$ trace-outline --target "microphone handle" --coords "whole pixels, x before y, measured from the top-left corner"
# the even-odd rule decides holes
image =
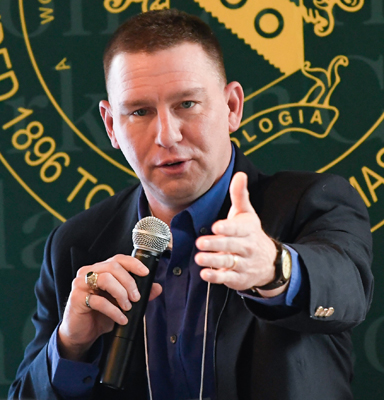
[[[149,270],[149,275],[142,277],[132,274],[135,280],[141,296],[140,300],[132,304],[132,308],[128,311],[123,313],[128,317],[128,323],[124,325],[115,324],[114,335],[109,352],[104,367],[100,382],[105,385],[109,386],[116,389],[122,389],[124,378],[126,371],[129,367],[134,348],[134,342],[139,327],[143,320],[148,301],[149,296],[156,272],[159,260],[160,254],[152,251],[139,249],[134,249],[131,255],[143,263]]]

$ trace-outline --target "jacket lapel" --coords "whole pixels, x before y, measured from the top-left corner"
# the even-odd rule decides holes
[[[212,317],[216,326],[215,339],[215,372],[217,393],[218,399],[226,399],[234,400],[238,399],[237,385],[237,377],[238,373],[237,368],[240,362],[239,356],[253,320],[252,314],[247,310],[244,302],[240,295],[234,290],[229,289],[223,285],[212,285],[211,293],[212,309]],[[233,174],[237,172],[242,171],[246,173],[248,177],[248,187],[252,204],[256,205],[257,212],[257,199],[259,172],[249,160],[235,146],[236,156]],[[231,204],[229,193],[228,192],[219,214],[218,219],[224,219],[227,217]]]
[[[117,254],[123,254],[130,255],[133,249],[132,236],[132,231],[138,219],[137,205],[141,187],[140,185],[133,193],[123,200],[121,204],[117,205],[115,210],[112,210],[112,216],[106,225],[100,227],[100,233],[95,235],[96,237],[88,249],[76,247],[71,247],[72,266],[74,273],[82,266],[89,265],[102,261]]]

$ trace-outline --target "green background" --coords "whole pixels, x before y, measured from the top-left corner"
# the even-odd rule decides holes
[[[30,189],[62,217],[57,218],[23,188],[4,164],[0,162],[0,397],[5,398],[27,343],[32,339],[34,332],[30,319],[35,309],[34,284],[39,274],[45,240],[50,231],[61,222],[84,209],[85,198],[95,185],[88,180],[71,203],[66,200],[82,177],[77,170],[80,166],[97,179],[97,184],[105,184],[117,191],[135,182],[133,177],[98,154],[79,138],[63,119],[43,88],[31,61],[22,27],[23,20],[36,64],[52,96],[69,119],[84,135],[110,158],[126,166],[122,155],[110,147],[98,111],[98,101],[106,97],[101,63],[102,51],[111,33],[129,16],[141,11],[141,3],[133,3],[121,14],[113,14],[106,12],[102,1],[70,0],[64,2],[44,0],[0,0],[0,16],[4,37],[0,44],[0,96],[11,90],[10,80],[1,80],[1,74],[13,70],[20,86],[14,95],[0,102],[0,127],[17,117],[20,107],[33,110],[33,114],[8,129],[0,129],[0,154]],[[329,103],[339,111],[339,116],[329,135],[321,139],[292,130],[249,155],[253,162],[268,174],[283,169],[325,170],[350,178],[355,177],[370,204],[369,211],[373,228],[375,291],[374,300],[366,321],[354,330],[354,352],[355,374],[353,388],[356,400],[382,400],[384,393],[384,315],[382,304],[384,299],[383,244],[384,228],[377,225],[384,220],[383,201],[384,165],[376,156],[384,146],[383,99],[384,75],[384,8],[382,0],[366,1],[362,9],[354,13],[346,12],[335,6],[333,13],[336,21],[333,33],[323,38],[314,34],[312,25],[304,23],[305,58],[314,67],[326,69],[333,58],[341,54],[348,58],[349,66],[339,68],[340,80]],[[229,80],[239,80],[247,96],[281,77],[281,73],[193,0],[170,0],[171,6],[196,14],[210,24],[222,43]],[[65,152],[70,158],[70,164],[62,170],[60,177],[52,183],[41,181],[40,172],[42,164],[33,167],[25,163],[25,152],[12,146],[12,138],[18,130],[25,129],[31,121],[39,121],[44,127],[44,136],[53,138],[56,145],[55,152]],[[244,118],[274,106],[298,102],[312,85],[299,71],[245,103]],[[364,165],[376,174],[370,176],[374,199],[362,172]],[[325,167],[357,143],[357,148],[330,168]],[[43,24],[41,8],[53,9],[48,13],[55,18]],[[107,193],[101,189],[92,199],[92,204],[106,197]],[[1,52],[5,47],[12,65],[9,69]],[[59,70],[54,68],[64,59],[70,68]],[[251,122],[246,128],[249,135],[257,129]]]

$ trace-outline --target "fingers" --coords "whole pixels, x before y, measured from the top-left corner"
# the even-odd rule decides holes
[[[98,288],[104,292],[108,293],[117,303],[123,310],[128,311],[132,306],[129,298],[127,286],[131,292],[131,297],[132,301],[137,301],[140,297],[133,283],[130,282],[130,279],[123,276],[118,279],[110,273],[106,272],[104,273],[100,273],[98,277]],[[96,291],[96,295],[100,292]]]
[[[123,312],[131,309],[132,303],[140,300],[140,294],[132,274],[139,276],[146,276],[149,272],[148,268],[138,260],[130,256],[119,254],[105,261],[82,267],[78,270],[76,278],[72,282],[72,289],[65,308],[62,322],[59,329],[60,347],[69,359],[78,360],[87,352],[94,341],[101,335],[112,330],[115,322],[124,326],[128,321]],[[150,295],[152,299],[158,296],[162,290],[160,285],[154,284]],[[94,272],[92,279],[94,285],[87,285],[86,277],[90,272]]]
[[[230,219],[216,221],[212,226],[212,232],[216,235],[224,235],[228,237],[245,237],[249,235],[250,229],[252,226],[256,227],[260,226],[260,222],[258,216],[254,213],[250,214],[243,213],[245,214],[238,215],[234,218]]]
[[[140,261],[130,256],[121,255],[117,255],[103,262],[97,263],[91,266],[86,266],[78,270],[77,276],[80,284],[84,278],[84,290],[89,291],[89,287],[85,283],[85,277],[88,272],[92,271],[98,274],[97,283],[98,288],[111,294],[118,302],[120,306],[125,310],[130,309],[129,301],[138,301],[140,298],[140,293],[138,292],[136,283],[131,274],[132,273],[139,276],[146,276],[149,272],[147,267],[143,265]]]
[[[127,319],[123,312],[132,309],[132,302],[137,302],[141,297],[134,278],[132,274],[139,276],[146,276],[149,272],[148,268],[140,261],[130,256],[119,254],[107,260],[80,268],[77,273],[76,277],[72,282],[72,289],[66,307],[65,314],[69,322],[76,316],[79,318],[86,315],[90,323],[93,323],[99,318],[102,325],[106,326],[106,322],[103,318],[107,317],[115,322],[123,324],[127,323]],[[156,297],[161,293],[162,289],[160,285],[154,285],[150,295],[152,299]],[[88,283],[90,272],[94,273],[91,280],[94,285]],[[97,310],[101,315],[94,314]],[[96,319],[93,322],[89,319]],[[92,295],[87,298],[90,293]]]
[[[217,235],[203,236],[199,237],[196,241],[196,245],[199,250],[209,252],[214,252],[235,253],[240,255],[245,256],[255,248],[255,243],[250,241],[249,237],[251,236],[252,232],[251,233],[248,226],[247,230],[240,228],[235,228],[232,230],[237,231],[242,230],[241,234],[237,235],[228,229],[229,233],[221,235]]]
[[[90,294],[85,297],[89,300],[87,306],[92,310],[97,311],[104,315],[108,317],[115,322],[121,325],[125,325],[128,321],[127,317],[125,316],[123,312],[110,301],[105,297],[100,295],[94,294]]]
[[[149,299],[150,302],[162,293],[162,287],[161,285],[157,283],[153,283],[150,294]]]
[[[223,263],[223,267],[204,268],[200,271],[200,275],[203,280],[215,284],[224,284],[232,289],[239,290],[253,286],[250,282],[252,276],[247,271],[247,264],[244,259],[236,255],[228,254],[223,254],[221,259]]]
[[[115,298],[117,301],[117,297],[113,295],[112,291],[107,293],[106,292],[102,293],[92,293],[85,296],[84,302],[88,308],[92,310],[97,311],[107,316],[115,322],[121,325],[125,325],[128,321],[127,317],[125,315],[115,304]],[[150,301],[159,296],[162,292],[162,288],[160,284],[154,283],[151,290],[149,298]],[[119,306],[125,311],[131,310],[132,305],[128,302],[126,307]],[[82,298],[79,298],[80,303],[81,302]]]
[[[203,259],[199,257],[197,263],[200,265],[209,266],[213,266],[213,264],[206,264],[206,262],[212,262],[212,256],[216,253],[232,253],[240,255],[242,257],[249,257],[259,246],[260,241],[259,238],[262,233],[259,217],[255,214],[244,214],[230,220],[217,221],[212,228],[215,234],[213,235],[199,237],[196,241],[196,245],[199,250],[205,252],[210,261],[202,261]]]
[[[249,212],[254,213],[254,210],[250,202],[249,197],[249,193],[247,188],[248,176],[243,172],[237,172],[233,177],[231,182],[229,191],[232,205],[230,211],[228,215],[228,219],[230,219],[234,216],[241,213],[247,213]]]
[[[199,266],[204,267],[211,267],[217,269],[223,268],[228,269],[234,269],[235,265],[237,267],[240,258],[238,254],[234,255],[230,253],[197,253],[195,256],[195,261]]]
[[[78,315],[88,314],[97,311],[104,316],[120,324],[127,324],[127,319],[123,312],[132,309],[132,302],[136,302],[141,298],[135,281],[131,273],[141,276],[147,275],[150,271],[140,261],[130,256],[122,255],[116,255],[108,260],[88,266],[84,266],[78,270],[76,278],[72,281],[72,289],[69,301],[66,308],[68,312],[72,310]],[[96,290],[91,289],[92,285],[87,285],[86,275],[93,271],[97,277],[95,281],[96,286]],[[92,295],[88,299],[88,304],[86,304],[86,298],[89,293]],[[162,290],[157,288],[154,296]]]
[[[200,273],[203,280],[213,283],[226,285],[234,290],[243,290],[256,285],[261,282],[268,281],[270,274],[273,278],[274,268],[274,260],[276,253],[276,249],[273,243],[263,230],[259,218],[250,202],[247,186],[247,175],[240,172],[233,176],[230,187],[231,208],[226,219],[215,222],[212,226],[212,236],[200,236],[196,241],[196,245],[199,251],[195,256],[195,262],[203,268]]]
[[[132,302],[137,302],[141,297],[132,274],[140,276],[146,276],[149,272],[148,268],[140,261],[130,256],[119,254],[103,262],[97,263],[91,266],[87,266],[83,267],[78,270],[77,276],[73,282],[73,286],[86,293],[90,293],[90,289],[86,283],[86,275],[91,271],[97,274],[97,286],[98,290],[94,293],[94,296],[103,297],[112,304],[112,306],[118,309],[118,305],[122,310],[127,311],[132,308]],[[154,284],[150,294],[150,300],[155,299],[162,291],[160,284]],[[108,312],[112,308],[108,307],[107,309],[103,308],[103,312]],[[104,300],[100,300],[97,304],[104,304]],[[97,309],[92,306],[92,309]],[[115,320],[115,317],[111,317]]]
[[[216,270],[205,268],[200,271],[200,275],[202,279],[208,282],[215,284],[224,284],[237,290],[237,285],[241,286],[241,281],[239,281],[239,275],[241,279],[241,276],[237,272],[230,270]]]

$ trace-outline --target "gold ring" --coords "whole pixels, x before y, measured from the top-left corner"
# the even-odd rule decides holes
[[[97,280],[98,278],[98,274],[95,272],[91,271],[86,274],[85,279],[86,284],[93,290],[98,290]]]
[[[233,259],[233,263],[231,267],[227,268],[229,269],[233,269],[237,266],[239,258],[238,255],[234,255],[232,254]]]
[[[89,303],[90,297],[92,294],[90,293],[86,296],[85,301],[85,303],[88,308],[92,309],[92,308]]]

